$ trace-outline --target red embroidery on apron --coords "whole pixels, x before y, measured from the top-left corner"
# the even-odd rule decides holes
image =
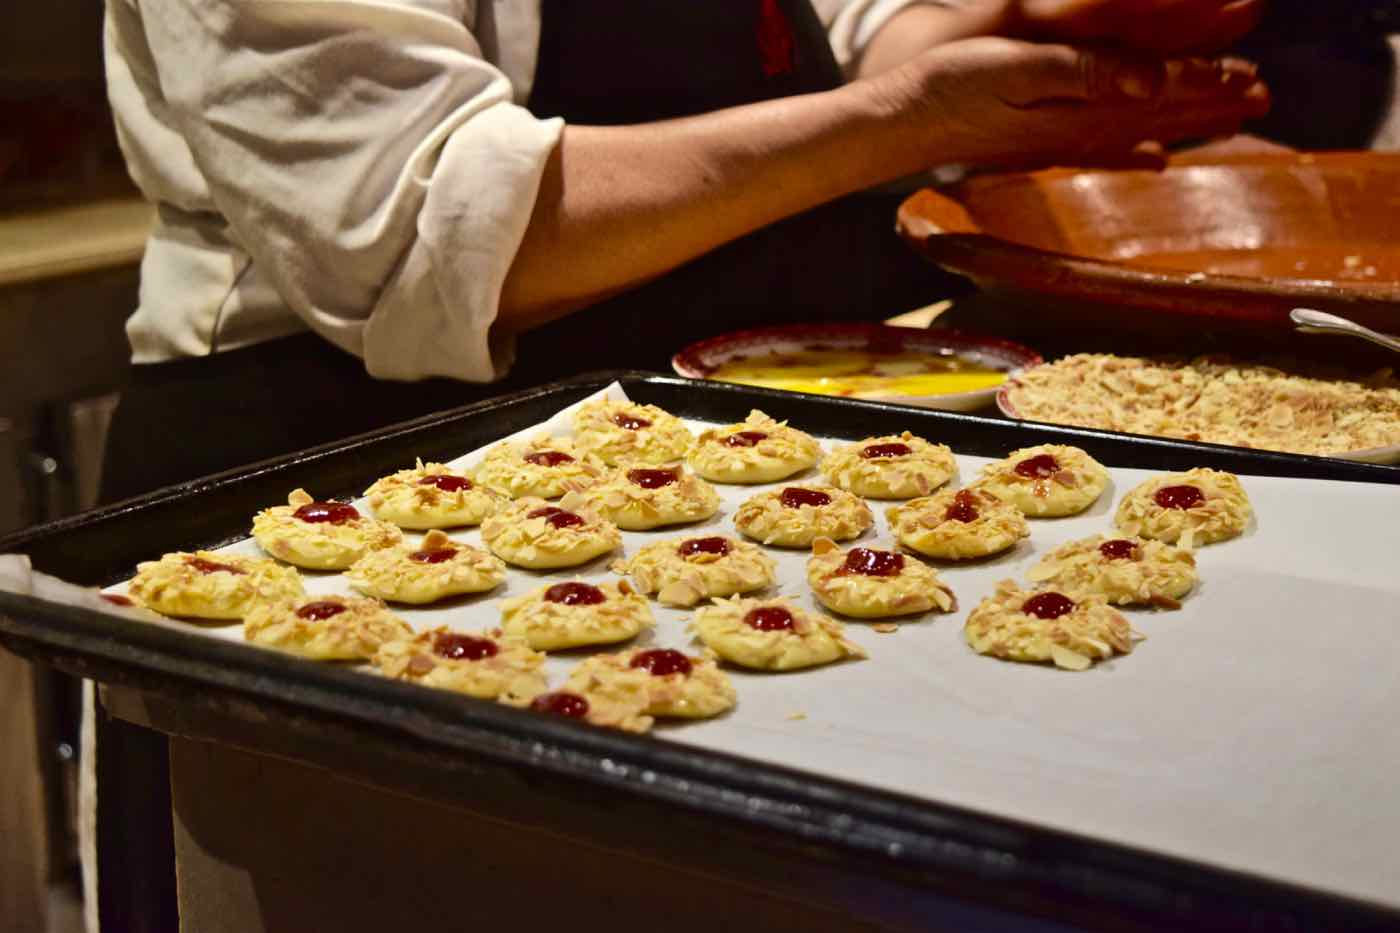
[[[795,42],[790,25],[777,0],[760,0],[761,6],[757,34],[757,38],[763,71],[766,76],[771,77],[791,72],[795,66]]]

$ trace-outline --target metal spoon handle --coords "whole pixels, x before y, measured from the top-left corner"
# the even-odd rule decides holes
[[[1361,338],[1400,353],[1400,339],[1380,333],[1341,317],[1314,309],[1304,308],[1294,308],[1290,313],[1290,318],[1301,332],[1310,333],[1331,333],[1349,335]]]

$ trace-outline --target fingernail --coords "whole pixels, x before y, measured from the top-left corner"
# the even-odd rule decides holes
[[[1115,80],[1118,90],[1126,97],[1137,100],[1149,100],[1155,98],[1160,91],[1164,78],[1161,67],[1133,62],[1121,64],[1116,71]]]

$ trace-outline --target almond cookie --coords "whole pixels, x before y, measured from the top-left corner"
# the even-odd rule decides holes
[[[1031,662],[1051,661],[1060,668],[1079,671],[1088,669],[1094,662],[1133,651],[1134,641],[1142,638],[1119,611],[1107,605],[1103,596],[1082,593],[1072,599],[1057,590],[1043,587],[1032,590],[1023,590],[1007,579],[968,616],[964,631],[967,642],[976,652],[1012,661]]]
[[[715,515],[719,508],[719,496],[710,484],[685,470],[679,463],[662,467],[621,467],[597,484],[581,490],[576,494],[579,501],[623,529],[639,531],[670,525],[699,521]]]
[[[818,537],[846,540],[858,537],[874,524],[874,516],[864,501],[849,492],[828,486],[793,485],[757,494],[744,502],[735,513],[734,524],[740,532],[765,544],[783,547],[807,547]]]
[[[253,519],[252,536],[263,549],[275,557],[303,568],[319,570],[343,570],[372,550],[395,546],[402,541],[402,533],[394,525],[361,515],[355,507],[346,503],[331,501],[315,501],[304,489],[296,489],[288,497],[288,505],[269,508],[258,513]]]
[[[836,448],[821,463],[821,472],[834,485],[860,496],[878,499],[904,499],[927,495],[950,480],[957,472],[957,461],[946,445],[935,445],[906,431],[901,434],[867,438],[861,441]]]
[[[127,596],[137,604],[168,616],[217,620],[235,620],[243,618],[257,604],[300,596],[303,592],[302,580],[296,570],[269,559],[197,551],[193,553],[177,552],[164,555],[157,561],[139,563],[136,575],[129,582]]]
[[[960,490],[947,490],[888,509],[886,514],[893,533],[901,544],[917,552],[933,558],[955,560],[981,558],[1007,550],[1030,533],[1024,514],[1020,510],[989,493],[975,488]]]
[[[630,560],[616,561],[611,568],[614,572],[629,574],[639,592],[655,595],[660,603],[689,608],[706,598],[729,596],[761,589],[774,583],[775,562],[756,545],[725,536],[707,536],[671,539],[642,547]]]
[[[487,518],[481,526],[482,540],[492,552],[510,564],[531,569],[550,569],[577,566],[615,549],[621,545],[621,534],[615,525],[579,503],[575,494],[569,494],[557,507],[537,497],[517,500]]]
[[[807,566],[808,581],[818,601],[832,611],[856,618],[880,618],[921,613],[934,608],[946,612],[956,609],[956,600],[951,590],[931,567],[893,551],[858,547],[844,553],[828,538],[819,538],[813,543],[812,554]]]
[[[427,604],[454,596],[489,591],[505,580],[505,562],[486,551],[454,542],[439,529],[427,533],[420,548],[404,546],[370,552],[350,567],[344,576],[352,587],[365,594],[393,602],[413,604]]]
[[[754,409],[744,422],[703,431],[690,451],[688,462],[699,475],[713,482],[729,484],[753,484],[773,482],[787,478],[814,465],[820,456],[822,448],[813,437]]]
[[[422,530],[476,525],[499,506],[500,495],[491,490],[476,484],[464,474],[439,463],[424,463],[418,459],[415,468],[400,471],[378,480],[365,491],[368,507],[374,517],[406,529]]]
[[[579,447],[596,455],[607,465],[619,465],[628,463],[663,464],[683,459],[693,440],[692,434],[678,418],[655,406],[622,401],[596,400],[580,407],[573,417],[575,441]]]
[[[722,658],[737,665],[760,670],[785,671],[827,664],[845,658],[865,658],[865,650],[845,638],[841,624],[826,616],[803,609],[784,598],[759,599],[736,597],[717,599],[696,612],[690,628],[704,644]]]
[[[385,642],[411,637],[412,629],[375,599],[331,595],[311,597],[259,605],[252,610],[244,621],[244,635],[248,641],[315,660],[368,660]]]
[[[498,629],[474,633],[463,633],[440,627],[383,644],[374,657],[374,664],[384,676],[465,694],[475,697],[521,705],[548,688],[541,669],[545,655],[532,649],[524,639],[505,634]]]
[[[598,726],[642,734],[650,729],[654,720],[644,712],[651,698],[646,682],[641,677],[616,677],[605,680],[591,679],[579,689],[585,691],[562,690],[539,694],[528,703],[527,708],[534,712],[563,716]]]
[[[571,439],[550,437],[546,433],[526,441],[503,442],[490,449],[474,473],[474,477],[478,482],[511,498],[535,497],[553,499],[564,495],[569,489],[592,484],[606,472],[604,464],[596,457],[582,450]]]
[[[1184,473],[1165,474],[1148,479],[1129,492],[1120,503],[1115,518],[1115,526],[1127,534],[1174,543],[1186,548],[1236,537],[1244,531],[1253,513],[1251,504],[1237,477],[1231,473],[1205,468],[1197,468]]]
[[[597,644],[607,644],[628,640],[655,623],[647,600],[623,580],[597,586],[580,581],[571,581],[541,587],[523,596],[503,600],[501,628],[507,633],[525,638],[533,649],[548,651]]]
[[[1193,588],[1197,580],[1195,559],[1191,551],[1156,541],[1133,538],[1106,539],[1102,534],[1063,545],[1046,555],[1027,575],[1031,582],[1055,587],[1070,594],[1095,593],[1104,596],[1109,603],[1151,605],[1166,608],[1179,608],[1181,599]]]
[[[1002,460],[984,468],[976,486],[995,495],[1033,517],[1062,517],[1082,512],[1093,504],[1108,486],[1109,475],[1106,469],[1080,448],[1061,445],[1040,445],[1015,451]]]
[[[598,685],[617,680],[629,681],[639,679],[648,698],[645,714],[655,717],[700,719],[714,717],[734,707],[737,697],[728,675],[720,670],[711,652],[699,658],[671,649],[648,648],[590,657],[573,670],[565,686],[566,690],[585,695],[597,689]]]

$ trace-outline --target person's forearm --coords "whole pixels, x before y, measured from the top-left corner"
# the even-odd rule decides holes
[[[855,62],[854,76],[869,77],[889,70],[903,64],[929,48],[971,37],[991,35],[1012,35],[1016,30],[1007,0],[939,0],[931,3],[917,3],[897,13],[876,32]]]

